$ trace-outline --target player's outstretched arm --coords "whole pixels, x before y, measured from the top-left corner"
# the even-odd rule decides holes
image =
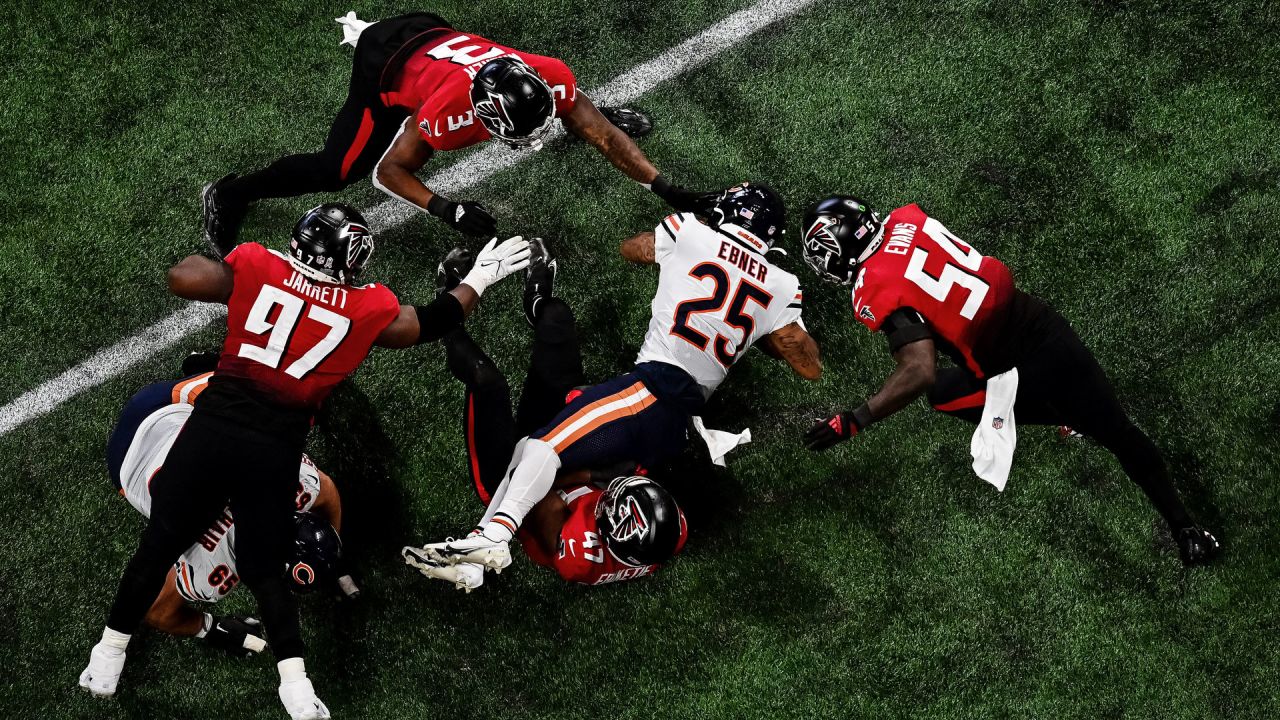
[[[822,450],[853,437],[872,423],[886,418],[905,407],[929,389],[934,383],[936,371],[936,348],[932,338],[926,337],[901,346],[893,353],[897,366],[880,390],[861,406],[815,424],[805,435],[806,446],[811,450]]]
[[[234,272],[228,264],[199,255],[191,255],[179,262],[167,271],[167,282],[170,292],[179,297],[190,300],[225,304],[230,297],[233,287]]]
[[[477,255],[472,269],[457,287],[424,306],[401,305],[399,314],[379,335],[374,343],[382,347],[399,349],[437,340],[460,325],[478,304],[480,297],[489,286],[528,266],[531,255],[530,244],[519,235],[499,244],[495,237]]]
[[[621,244],[620,251],[623,258],[629,262],[637,264],[650,265],[656,262],[655,241],[655,236],[652,231],[640,233],[626,240]]]
[[[536,504],[525,518],[522,528],[530,533],[541,548],[547,557],[555,557],[559,550],[560,533],[569,514],[569,508],[559,494],[552,492]]]
[[[697,211],[703,206],[708,194],[692,192],[671,183],[663,177],[644,153],[626,133],[608,121],[585,94],[579,92],[573,110],[561,120],[566,130],[592,145],[626,176],[650,189],[674,209],[682,211]]]
[[[807,380],[816,381],[821,378],[822,366],[819,347],[816,341],[799,323],[791,323],[765,337],[762,347],[778,358],[786,362],[796,374]]]
[[[467,201],[458,203],[432,191],[415,175],[433,156],[434,150],[420,135],[414,123],[413,115],[407,118],[393,142],[375,167],[372,178],[373,184],[382,191],[432,214],[459,231],[469,235],[480,237],[493,235],[496,229],[496,222],[486,209],[477,203]]]

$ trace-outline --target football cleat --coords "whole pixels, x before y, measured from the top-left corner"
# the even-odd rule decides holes
[[[558,270],[557,260],[551,256],[542,238],[535,238],[530,241],[531,257],[526,273],[523,306],[526,319],[532,327],[536,324],[539,308],[552,297],[554,281]]]
[[[126,653],[122,650],[100,642],[92,649],[89,663],[79,677],[79,685],[96,697],[109,697],[114,694],[126,660]]]
[[[613,107],[599,107],[601,114],[613,125],[621,130],[631,138],[639,138],[647,135],[653,130],[653,124],[650,116],[642,111],[631,108]]]
[[[511,557],[508,541],[495,541],[481,533],[476,532],[464,539],[457,540],[450,538],[444,542],[428,544],[421,548],[422,553],[428,558],[440,564],[451,565],[462,563],[475,563],[499,573],[511,563]]]
[[[223,259],[235,248],[239,229],[247,212],[247,206],[232,205],[219,197],[219,187],[238,176],[233,173],[205,185],[202,190],[203,222],[204,236],[207,243],[218,259]]]
[[[437,270],[437,295],[443,294],[452,290],[458,286],[474,266],[476,256],[471,251],[461,247],[456,247],[448,253],[440,263]]]
[[[444,564],[427,557],[422,549],[407,546],[402,549],[401,554],[407,565],[416,569],[426,577],[452,583],[456,589],[463,590],[468,593],[482,585],[484,577],[484,566],[472,563],[459,563],[455,565]]]
[[[1199,526],[1192,526],[1181,529],[1177,534],[1177,540],[1180,556],[1185,567],[1189,567],[1210,562],[1221,553],[1221,543],[1210,532]]]
[[[316,695],[312,684],[309,678],[304,677],[300,679],[281,683],[278,689],[278,696],[292,720],[328,720],[332,717],[326,706]]]
[[[1066,440],[1084,439],[1084,435],[1071,427],[1066,425],[1059,425],[1057,431],[1060,438]]]

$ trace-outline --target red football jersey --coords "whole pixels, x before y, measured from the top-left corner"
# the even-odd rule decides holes
[[[877,331],[888,316],[899,308],[910,307],[922,315],[939,342],[981,379],[985,376],[974,355],[974,345],[987,325],[1013,294],[1014,280],[1008,268],[997,259],[985,256],[953,235],[938,221],[929,217],[914,203],[893,211],[884,221],[882,244],[863,264],[853,286],[853,305],[857,318],[873,331]]]
[[[393,90],[382,94],[382,100],[388,107],[404,107],[413,112],[423,138],[436,150],[457,150],[488,140],[492,136],[475,115],[470,96],[471,81],[482,65],[494,59],[506,56],[519,58],[537,71],[550,87],[556,104],[556,117],[564,117],[574,108],[577,91],[575,78],[567,66],[558,59],[521,52],[472,34],[449,31],[419,47],[405,63],[393,83]]]
[[[227,334],[216,374],[248,380],[265,396],[281,406],[315,410],[336,384],[354,372],[370,351],[376,337],[399,315],[399,301],[389,289],[376,283],[359,287],[312,280],[294,268],[286,256],[252,242],[238,245],[225,259],[234,272],[234,287],[228,303]]]
[[[556,557],[549,556],[528,532],[520,531],[519,538],[526,554],[535,564],[554,569],[566,581],[590,585],[599,585],[653,575],[662,566],[658,564],[637,567],[621,562],[604,546],[596,516],[596,507],[603,491],[590,484],[560,492],[571,512],[560,530],[559,549]],[[681,536],[675,553],[682,549],[687,533],[683,512],[681,518]]]

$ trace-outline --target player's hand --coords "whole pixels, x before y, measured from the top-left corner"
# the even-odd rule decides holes
[[[496,232],[496,220],[484,206],[476,202],[466,201],[460,203],[451,201],[440,195],[435,195],[428,205],[428,211],[458,231],[474,237],[493,236]]]
[[[706,216],[710,214],[715,201],[719,194],[712,192],[699,192],[691,191],[679,185],[673,185],[660,174],[651,185],[651,189],[671,207],[679,212],[692,212],[698,215]]]
[[[531,244],[521,236],[516,236],[499,244],[496,236],[478,253],[473,268],[461,282],[471,287],[477,294],[481,294],[491,285],[511,274],[522,270],[528,266],[531,258]]]
[[[853,437],[858,434],[858,427],[851,412],[846,411],[830,418],[819,422],[812,426],[805,434],[804,440],[807,448],[812,451],[824,450]]]
[[[337,578],[335,583],[340,599],[344,599],[350,601],[354,601],[360,597],[361,591],[350,574],[343,574]]]
[[[212,616],[209,627],[205,628],[204,642],[211,647],[239,657],[248,657],[264,649],[266,645],[262,635],[263,631],[260,621],[251,617],[221,616]]]

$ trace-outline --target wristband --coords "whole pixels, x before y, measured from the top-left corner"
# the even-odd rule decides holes
[[[652,182],[644,185],[649,189],[660,197],[664,197],[667,192],[671,189],[672,185],[664,176],[658,174]]]
[[[427,210],[430,214],[442,219],[448,219],[450,207],[453,203],[448,199],[437,193],[428,201]]]
[[[852,416],[854,422],[859,432],[874,422],[871,410],[868,405],[865,403],[853,411]]]
[[[213,616],[208,613],[203,613],[202,628],[196,633],[195,637],[198,639],[203,639],[211,628],[213,621]]]
[[[461,302],[452,293],[442,293],[435,301],[427,305],[414,305],[420,328],[419,335],[415,345],[438,340],[455,328],[461,325],[465,317]]]

